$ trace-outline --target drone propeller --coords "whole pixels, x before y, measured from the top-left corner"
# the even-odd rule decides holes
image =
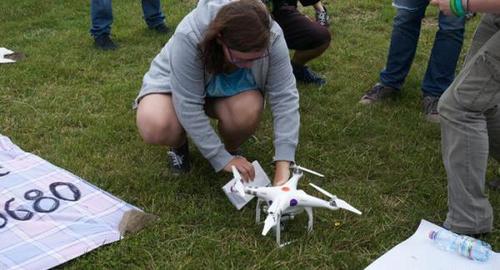
[[[335,198],[335,202],[337,206],[337,207],[345,209],[361,216],[362,212],[352,206],[348,203],[341,199],[337,198]]]
[[[350,211],[359,215],[363,214],[362,213],[362,212],[355,208],[345,201],[341,199],[338,198],[327,191],[316,185],[312,183],[309,183],[309,186],[310,185],[320,192],[329,197],[330,197],[337,207]]]
[[[334,198],[335,196],[327,191],[316,185],[312,183],[309,183],[309,185],[310,185],[320,192],[327,196],[327,197]]]
[[[242,198],[243,197],[245,196],[244,186],[241,180],[242,179],[241,176],[235,166],[232,166],[232,170],[235,181],[234,188]]]
[[[302,167],[298,165],[294,164],[291,168],[293,169],[297,169],[303,171],[316,175],[320,177],[324,177],[324,175],[309,169]]]

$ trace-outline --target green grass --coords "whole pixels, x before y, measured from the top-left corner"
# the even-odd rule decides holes
[[[277,248],[272,237],[261,237],[261,226],[254,225],[254,203],[239,212],[232,207],[220,188],[231,176],[227,174],[216,174],[199,153],[193,149],[194,169],[187,177],[173,178],[167,173],[166,148],[144,145],[135,128],[135,114],[131,106],[151,61],[169,38],[147,30],[142,18],[140,1],[124,0],[114,2],[113,36],[121,48],[114,52],[95,51],[89,33],[89,1],[61,0],[48,1],[4,0],[0,3],[0,46],[23,52],[28,57],[15,65],[0,65],[0,133],[8,136],[21,147],[67,169],[123,199],[161,218],[156,224],[119,242],[98,249],[61,266],[68,269],[146,269],[199,268],[270,269],[362,269],[415,231],[422,218],[441,224],[447,212],[446,175],[441,161],[439,127],[424,121],[420,109],[420,86],[436,27],[436,9],[429,8],[416,58],[400,99],[379,106],[365,107],[356,104],[364,91],[373,85],[385,63],[394,11],[389,0],[329,1],[333,35],[332,45],[322,58],[311,63],[312,68],[327,77],[329,83],[321,89],[300,85],[302,124],[297,159],[300,164],[327,174],[326,180],[307,175],[301,185],[318,196],[305,186],[309,181],[319,184],[363,211],[360,217],[343,211],[316,210],[315,231],[310,236],[300,230],[295,236],[300,240],[284,249]],[[250,158],[259,160],[269,173],[273,150],[270,115],[268,111],[256,135],[257,139],[244,144],[244,150]],[[169,26],[174,27],[194,5],[196,1],[162,0]],[[499,221],[500,194],[490,191],[490,202],[496,207],[495,218]],[[500,233],[496,230],[486,239],[497,250],[500,246]],[[478,22],[477,18],[468,24],[466,48]],[[492,162],[487,178],[493,177],[496,164]]]

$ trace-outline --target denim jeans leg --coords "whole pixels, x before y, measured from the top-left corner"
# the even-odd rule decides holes
[[[97,37],[101,35],[105,34],[109,35],[111,30],[111,25],[113,21],[112,8],[112,0],[91,0],[91,20],[92,26],[90,32],[93,37]]]
[[[392,87],[400,90],[409,71],[415,55],[419,38],[421,27],[421,23],[424,16],[428,1],[401,1],[407,4],[412,4],[412,6],[399,6],[395,1],[395,5],[397,9],[397,14],[394,20],[390,46],[386,66],[380,73],[380,82],[384,85]]]
[[[441,12],[439,15],[439,29],[436,34],[427,69],[423,81],[422,86],[423,96],[435,96],[439,97],[449,86],[454,80],[457,62],[459,58],[462,47],[464,37],[465,19],[453,16],[446,16]]]
[[[164,23],[165,17],[161,9],[161,7],[160,0],[142,0],[142,6],[144,17],[145,20],[149,28],[153,28],[163,23]]]

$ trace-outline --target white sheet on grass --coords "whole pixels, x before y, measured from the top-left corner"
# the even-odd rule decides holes
[[[63,169],[56,166],[33,154],[25,152],[15,145],[7,137],[0,135],[0,269],[46,269],[56,266],[101,246],[121,239],[118,225],[126,211],[137,208],[90,184],[84,180]],[[28,213],[33,213],[29,220],[16,220],[28,218]],[[9,214],[10,209],[14,211]]]
[[[428,235],[431,230],[446,230],[425,220],[422,220],[416,232],[408,239],[394,247],[367,267],[365,270],[384,270],[391,269],[420,270],[500,270],[500,253],[493,253],[488,262],[481,262],[473,261],[457,254],[441,250],[429,239]]]

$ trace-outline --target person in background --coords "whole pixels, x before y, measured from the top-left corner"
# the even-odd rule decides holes
[[[482,0],[432,0],[432,4],[439,6],[442,12],[448,15],[462,17],[468,12],[486,12],[477,28],[463,67],[457,77],[443,95],[439,102],[438,108],[441,118],[442,156],[448,179],[448,213],[443,226],[457,233],[476,236],[491,232],[493,228],[493,211],[485,192],[485,178],[489,153],[496,161],[500,161],[500,17],[500,1]]]
[[[172,37],[152,62],[149,71],[145,74],[142,87],[135,103],[139,133],[146,143],[165,145],[172,148],[168,153],[172,175],[186,173],[191,169],[189,156],[188,136],[216,171],[231,172],[234,165],[241,174],[243,179],[248,181],[254,179],[255,171],[251,163],[244,156],[239,146],[250,137],[258,127],[264,107],[264,97],[267,97],[273,116],[275,173],[273,181],[273,185],[280,185],[288,181],[290,163],[294,161],[299,131],[299,97],[292,71],[289,54],[281,28],[271,19],[268,10],[260,1],[250,0],[231,1],[227,0],[200,0],[196,8],[181,21]],[[210,118],[218,119],[218,135],[214,130],[210,123]]]
[[[308,84],[323,85],[327,82],[320,76],[311,70],[306,64],[310,61],[320,56],[329,46],[331,39],[329,29],[317,22],[313,21],[303,14],[297,8],[298,0],[272,0],[272,13],[273,17],[283,30],[288,48],[295,51],[291,61],[294,75],[297,81]],[[325,12],[322,16],[327,15],[321,4],[318,0],[299,0],[303,6],[316,5],[317,10],[323,9]]]
[[[412,64],[416,51],[422,24],[429,0],[393,0],[393,6],[398,10],[393,22],[393,30],[386,65],[379,75],[379,81],[361,97],[360,104],[370,105],[399,94]],[[439,117],[437,109],[437,105],[439,98],[448,87],[454,79],[457,63],[463,43],[465,23],[465,18],[447,15],[440,12],[439,17],[439,28],[435,37],[431,53],[421,87],[422,93],[422,109],[426,120],[435,123],[439,123]]]
[[[90,32],[94,39],[95,47],[102,50],[113,50],[117,48],[117,46],[110,37],[111,27],[113,21],[112,8],[112,0],[91,0],[91,22],[92,24]],[[142,7],[145,20],[149,28],[157,32],[164,34],[168,33],[168,28],[165,23],[165,17],[162,11],[161,12],[160,0],[142,0]]]

